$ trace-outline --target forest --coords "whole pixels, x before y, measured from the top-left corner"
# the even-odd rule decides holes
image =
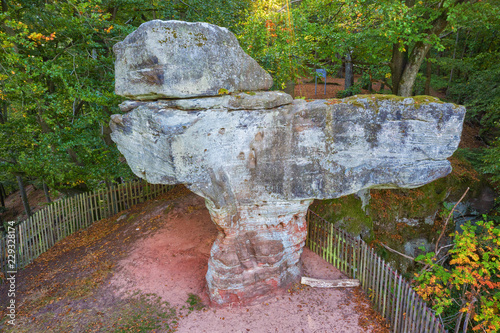
[[[113,46],[143,23],[154,19],[212,23],[227,28],[236,35],[243,49],[271,74],[274,80],[273,89],[289,91],[305,79],[314,79],[316,69],[326,69],[328,77],[340,78],[346,83],[336,97],[341,98],[365,92],[409,96],[434,94],[446,101],[467,106],[466,126],[476,130],[474,139],[482,143],[480,147],[461,147],[457,153],[498,192],[500,185],[500,0],[494,0],[173,0],[169,1],[109,0],[1,0],[0,31],[0,213],[6,210],[5,200],[8,195],[31,184],[44,189],[48,198],[72,195],[135,179],[110,137],[110,115],[121,113],[117,105],[125,99],[114,94],[114,61]],[[500,329],[498,316],[500,291],[487,299],[492,302],[482,314],[486,319],[478,321]],[[466,248],[481,241],[475,238],[476,227],[472,227],[457,248]],[[491,242],[491,237],[499,237],[498,228],[486,222],[483,244]],[[436,309],[448,307],[449,295],[433,293]],[[498,263],[486,258],[484,270],[498,273]],[[493,283],[495,291],[500,289],[500,277],[493,274],[482,286]],[[423,274],[419,278],[425,286],[431,285],[432,276]],[[496,205],[488,219],[496,220],[500,206]],[[432,255],[420,260],[432,267]],[[24,198],[26,215],[31,215],[29,202]],[[445,280],[451,278],[444,270],[438,273]],[[465,302],[461,305],[464,313],[472,304]],[[457,249],[457,262],[466,260]],[[422,288],[421,293],[431,295],[429,289]],[[500,258],[498,245],[493,258]],[[477,330],[489,328],[476,326]]]

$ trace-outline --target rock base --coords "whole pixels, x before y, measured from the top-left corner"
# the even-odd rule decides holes
[[[240,305],[252,303],[271,295],[275,295],[300,280],[301,274],[300,256],[306,240],[307,231],[306,212],[312,200],[266,203],[251,206],[227,207],[217,208],[207,199],[207,206],[210,212],[212,219],[219,229],[219,235],[213,245],[208,265],[207,284],[211,301],[215,305],[239,304]]]

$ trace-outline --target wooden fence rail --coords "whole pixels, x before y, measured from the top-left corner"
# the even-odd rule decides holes
[[[390,323],[392,332],[403,333],[414,333],[418,332],[427,333],[447,332],[441,322],[406,280],[379,257],[364,241],[354,238],[346,232],[333,226],[333,224],[327,221],[309,209],[307,216],[308,222],[308,235],[306,243],[307,247],[350,277],[359,279],[360,283],[376,310]]]
[[[81,229],[86,228],[96,221],[110,217],[136,204],[146,201],[170,190],[174,186],[149,184],[143,181],[136,181],[122,184],[105,189],[82,194],[55,201],[44,209],[38,211],[29,218],[15,225],[5,236],[0,238],[0,272],[20,270],[26,266],[41,254],[51,248],[55,243]],[[15,237],[16,254],[14,267],[9,265],[8,237]],[[14,222],[10,222],[6,225],[14,225]]]

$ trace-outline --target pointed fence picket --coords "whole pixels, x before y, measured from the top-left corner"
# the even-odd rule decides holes
[[[364,241],[355,238],[343,230],[338,228],[309,209],[307,216],[308,224],[308,234],[306,242],[306,246],[351,278],[359,279],[361,287],[368,296],[375,309],[385,318],[390,325],[392,332],[403,333],[424,333],[431,332],[442,333],[446,332],[441,322],[406,280],[394,270],[382,259]]]
[[[5,224],[11,227],[11,234],[15,235],[16,245],[15,270],[21,270],[40,255],[52,247],[57,242],[71,234],[88,227],[96,221],[110,217],[137,204],[156,197],[170,190],[174,186],[150,184],[143,181],[133,181],[108,188],[85,193],[55,201],[43,209],[38,211],[26,220],[19,222],[9,222]],[[9,268],[8,247],[8,232],[0,240],[0,272],[14,271],[13,267]]]

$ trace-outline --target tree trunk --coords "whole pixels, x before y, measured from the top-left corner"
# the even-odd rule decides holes
[[[0,102],[0,124],[5,124],[7,121],[7,104],[5,101],[1,101],[3,102]]]
[[[439,65],[439,61],[442,56],[443,56],[443,52],[442,51],[438,52],[438,53],[436,58],[438,62],[436,68],[436,76],[440,77],[441,73],[441,66]]]
[[[48,187],[43,181],[43,188],[46,199],[48,203],[51,203],[51,200]]]
[[[431,43],[417,42],[414,46],[411,53],[408,58],[408,61],[402,73],[397,90],[397,95],[407,97],[411,96],[414,84],[421,65],[431,47]],[[434,20],[432,24],[432,28],[428,31],[428,36],[439,35],[445,28],[447,24],[447,13],[445,10],[441,15]]]
[[[284,89],[283,90],[284,92],[290,95],[294,98],[295,98],[295,87],[296,85],[294,80],[288,80],[285,85]]]
[[[353,65],[351,57],[351,53],[350,51],[346,53],[345,72],[345,85],[344,90],[348,90],[349,88],[353,86],[354,82],[353,69]]]
[[[459,331],[461,324],[463,316],[464,313],[462,311],[456,321],[455,325],[455,329],[454,333],[459,333]],[[462,303],[460,308],[464,308],[463,307],[466,303],[466,302],[463,298]]]
[[[403,73],[408,63],[408,54],[407,45],[401,52],[400,47],[401,46],[398,42],[393,45],[392,57],[390,65],[391,70],[392,90],[393,95],[399,95],[400,83],[403,76]],[[405,5],[408,7],[413,7],[415,2],[414,0],[405,0]]]
[[[109,126],[109,124],[105,124],[107,125],[102,125],[101,130],[102,137],[106,145],[110,146],[114,144],[114,143],[111,138],[111,134],[112,132]],[[103,106],[103,110],[106,111],[104,112],[110,116],[113,114],[108,106]]]
[[[408,55],[407,51],[399,51],[399,44],[393,44],[393,50],[391,64],[390,63],[391,70],[392,88],[392,92],[394,95],[398,95],[399,85],[403,72],[403,71],[407,64],[408,60]]]
[[[338,52],[336,55],[336,58],[340,60],[340,66],[337,72],[337,73],[336,77],[338,78],[342,78],[344,77],[343,72],[343,64],[341,56]]]
[[[468,43],[467,43],[469,39],[470,33],[470,31],[471,33],[470,28],[467,32],[464,42],[464,44],[460,58],[461,62],[462,61],[464,57],[467,50]],[[460,78],[462,73],[459,65],[459,68],[457,68],[456,75],[456,77]]]
[[[112,10],[112,14],[111,21],[114,22],[116,18],[117,13],[119,6],[117,5],[113,7]]]
[[[2,207],[5,207],[5,203],[6,195],[5,188],[4,190],[3,184],[0,184],[0,203]]]
[[[426,78],[424,92],[425,95],[430,95],[430,88],[432,72],[432,65],[430,61],[430,52],[428,52],[426,58]]]
[[[29,218],[32,214],[29,204],[25,188],[21,176],[17,175],[16,177],[20,191],[20,193],[23,204],[27,217]]]
[[[456,53],[458,45],[459,37],[459,32],[460,30],[458,28],[456,35],[456,39],[453,53],[452,60],[453,58],[452,65],[450,72],[449,79],[446,91],[446,97],[449,97],[450,87],[453,79],[454,67],[456,57]]]
[[[398,95],[406,97],[412,96],[413,89],[417,75],[425,57],[430,48],[430,44],[425,44],[421,42],[417,42],[415,45],[403,72],[399,84],[398,91]]]
[[[421,65],[431,47],[431,43],[424,43],[422,40],[414,44],[414,47],[406,59],[405,54],[406,51],[400,51],[397,44],[393,45],[393,53],[391,63],[391,70],[393,87],[393,93],[397,95],[406,97],[411,96],[414,84]],[[447,24],[447,13],[445,9],[432,23],[432,27],[426,31],[429,40],[434,35],[438,35],[443,31]],[[461,3],[465,0],[460,0],[456,3]]]

